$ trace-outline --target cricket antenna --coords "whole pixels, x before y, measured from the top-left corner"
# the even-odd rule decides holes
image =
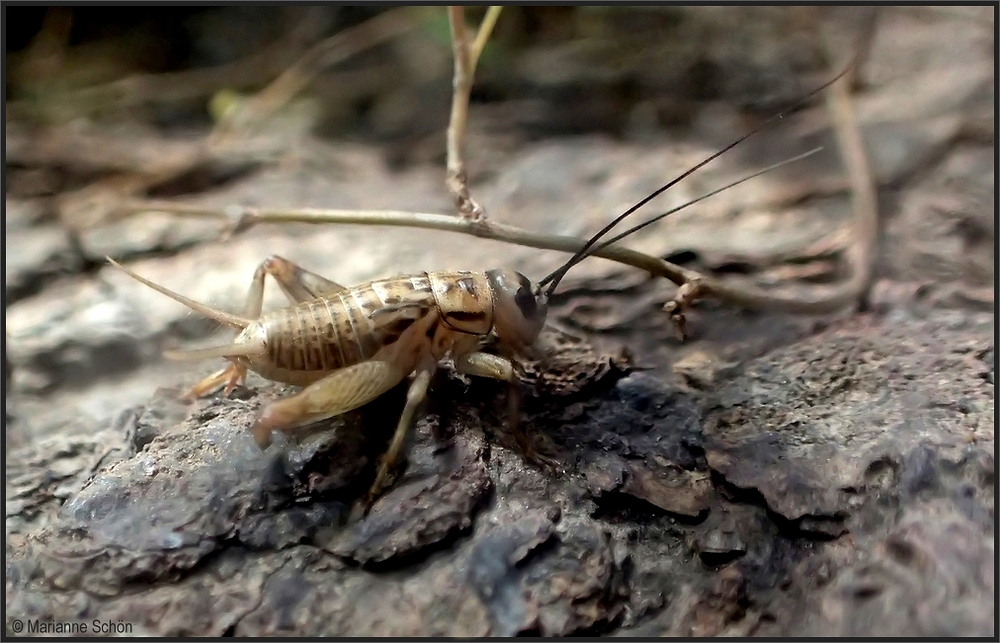
[[[537,283],[537,293],[550,297],[560,282],[571,268],[599,249],[618,241],[636,231],[677,211],[760,174],[813,153],[818,150],[787,160],[744,178],[723,188],[711,192],[656,217],[598,246],[597,242],[619,223],[641,208],[653,199],[706,165],[803,105],[809,100],[842,78],[856,63],[861,54],[860,50],[843,70],[832,79],[803,96],[789,107],[769,118],[761,124],[659,188],[615,218],[592,237],[564,264]]]
[[[586,256],[590,256],[599,251],[652,224],[657,222],[670,215],[752,179],[782,167],[804,159],[825,149],[819,146],[801,154],[783,160],[761,169],[719,188],[713,190],[653,217],[611,238],[593,246]]]

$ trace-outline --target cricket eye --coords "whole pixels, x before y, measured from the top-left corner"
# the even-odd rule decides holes
[[[530,320],[536,317],[538,310],[537,302],[529,284],[525,285],[523,283],[513,298],[523,317]]]

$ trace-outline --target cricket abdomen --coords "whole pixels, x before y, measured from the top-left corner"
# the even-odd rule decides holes
[[[265,314],[256,322],[264,332],[266,350],[262,356],[247,357],[249,366],[264,377],[292,384],[301,385],[316,381],[332,371],[367,361],[401,341],[414,341],[405,339],[414,326],[425,326],[436,309],[430,279],[425,274],[368,282],[337,293]]]

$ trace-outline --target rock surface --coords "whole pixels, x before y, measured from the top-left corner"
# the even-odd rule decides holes
[[[201,402],[175,425],[161,412],[140,412],[134,426],[160,423],[160,430],[136,452],[138,429],[97,466],[80,467],[80,444],[26,464],[10,486],[44,465],[58,475],[46,486],[21,483],[7,522],[52,497],[68,498],[49,523],[33,532],[8,559],[9,609],[30,618],[55,619],[70,605],[82,617],[114,620],[142,610],[146,632],[162,634],[414,634],[462,636],[604,632],[616,626],[636,635],[750,633],[783,635],[899,633],[916,636],[989,635],[993,622],[994,401],[981,349],[993,342],[993,318],[982,314],[960,321],[938,315],[897,325],[869,316],[839,323],[818,335],[755,359],[708,395],[641,373],[622,376],[559,413],[528,407],[528,422],[554,446],[561,471],[554,475],[525,461],[523,455],[487,439],[496,400],[453,414],[443,443],[437,414],[419,424],[406,473],[365,518],[350,515],[351,503],[365,488],[389,415],[400,408],[401,396],[352,415],[283,453],[257,450],[247,430],[262,397]],[[73,477],[88,480],[78,492],[53,486]],[[192,621],[185,605],[202,604],[201,620]],[[463,385],[447,380],[438,389],[453,394]]]
[[[72,239],[49,217],[54,168],[19,167],[7,196],[6,629],[13,634],[13,620],[128,622],[133,634],[163,636],[752,636],[995,636],[994,162],[989,32],[973,14],[898,8],[880,22],[856,100],[881,195],[884,235],[866,310],[816,319],[743,312],[706,300],[690,311],[691,339],[681,344],[660,308],[673,289],[604,261],[584,261],[554,297],[540,356],[524,364],[519,435],[510,430],[510,393],[497,383],[439,371],[407,445],[405,467],[367,515],[357,510],[404,403],[405,384],[365,407],[261,452],[248,432],[262,406],[291,390],[253,376],[229,396],[183,402],[181,392],[219,365],[163,363],[162,349],[220,341],[215,326],[96,260],[109,251],[155,282],[227,310],[240,311],[253,270],[266,256],[278,253],[343,284],[414,270],[508,265],[535,276],[558,266],[561,255],[419,230],[299,226],[264,227],[218,242],[209,223],[156,216],[119,222]],[[720,274],[742,272],[766,284],[835,280],[851,209],[824,112],[813,108],[750,143],[662,200],[664,209],[768,163],[821,143],[831,148],[801,164],[742,186],[634,236],[631,246]],[[746,130],[733,108],[706,106],[685,134],[640,142],[597,135],[529,141],[499,152],[482,145],[490,171],[474,170],[473,192],[497,221],[558,234],[583,235]],[[391,169],[378,148],[313,141],[323,161],[255,165],[248,173],[177,198],[214,206],[333,207],[448,211],[440,164]],[[269,287],[266,307],[284,304]],[[745,68],[729,92],[749,82]],[[488,127],[471,134],[490,142]]]

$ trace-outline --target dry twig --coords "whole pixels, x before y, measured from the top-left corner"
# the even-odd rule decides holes
[[[54,128],[40,138],[23,136],[8,140],[8,151],[22,162],[79,162],[102,169],[113,169],[122,173],[61,198],[60,218],[69,229],[79,231],[111,222],[128,213],[118,206],[121,201],[183,175],[201,165],[235,157],[244,158],[248,154],[238,146],[255,124],[262,122],[288,102],[323,69],[414,28],[417,23],[405,8],[385,12],[359,25],[342,31],[313,45],[290,67],[228,118],[222,120],[206,139],[188,142],[157,141],[156,146],[137,146],[132,142],[121,142],[109,151],[106,137],[91,137],[68,128]],[[87,105],[84,94],[91,92],[101,101],[114,99],[143,101],[156,91],[170,93],[173,87],[183,95],[198,95],[208,88],[220,86],[229,80],[239,82],[252,70],[258,79],[262,75],[261,66],[273,65],[273,61],[251,58],[231,65],[187,72],[126,78],[109,84],[80,90],[77,98]],[[270,50],[267,55],[272,58],[279,52]],[[144,153],[154,147],[157,153]],[[163,148],[170,152],[164,159]]]
[[[859,301],[870,287],[876,245],[878,220],[877,191],[867,158],[857,119],[850,97],[850,84],[854,82],[855,74],[845,74],[825,91],[827,107],[833,119],[836,136],[851,188],[854,216],[853,241],[848,247],[847,258],[852,273],[844,283],[828,288],[811,287],[808,293],[782,294],[767,292],[748,284],[727,283],[700,275],[681,284],[674,299],[663,307],[677,322],[683,331],[683,311],[696,299],[709,296],[752,310],[763,310],[796,314],[822,314],[838,311]],[[835,47],[828,39],[823,40],[831,59],[835,59]],[[871,37],[866,32],[861,38]]]
[[[485,218],[486,214],[484,208],[470,197],[464,158],[464,141],[471,90],[478,61],[501,11],[499,6],[490,6],[473,42],[469,43],[463,7],[449,6],[449,12],[454,58],[453,98],[447,136],[447,171],[446,186],[455,199],[458,210],[463,217],[476,220]]]
[[[127,213],[150,212],[162,212],[200,218],[215,218],[229,222],[226,234],[233,234],[262,223],[353,224],[420,228],[459,233],[487,239],[531,247],[572,253],[582,248],[585,242],[579,238],[544,234],[492,221],[477,220],[445,214],[404,211],[374,211],[315,209],[263,209],[235,206],[223,209],[163,201],[139,201],[122,205],[122,211]],[[622,247],[612,246],[598,251],[594,255],[644,270],[680,284],[701,278],[699,274],[658,258]]]
[[[782,294],[763,290],[747,284],[719,280],[661,259],[615,245],[601,248],[594,254],[668,279],[679,286],[676,297],[664,306],[683,331],[684,311],[696,299],[709,296],[749,309],[800,314],[820,314],[838,311],[856,302],[866,290],[870,280],[877,230],[877,196],[849,94],[849,78],[845,76],[827,88],[827,106],[833,118],[838,142],[851,186],[855,217],[854,241],[848,254],[852,275],[845,283],[829,288],[812,288],[809,293]],[[468,45],[462,10],[451,8],[454,48],[456,56],[453,105],[448,148],[448,187],[458,200],[461,217],[439,214],[393,211],[361,211],[310,209],[257,209],[234,207],[225,210],[165,202],[137,202],[122,206],[130,212],[149,211],[171,212],[187,216],[219,218],[230,222],[229,232],[233,233],[261,223],[361,224],[412,227],[454,232],[531,247],[572,253],[581,249],[587,242],[576,238],[542,234],[486,220],[481,209],[469,196],[464,181],[464,166],[460,150],[467,114],[471,74],[492,24],[489,13],[472,47]]]

